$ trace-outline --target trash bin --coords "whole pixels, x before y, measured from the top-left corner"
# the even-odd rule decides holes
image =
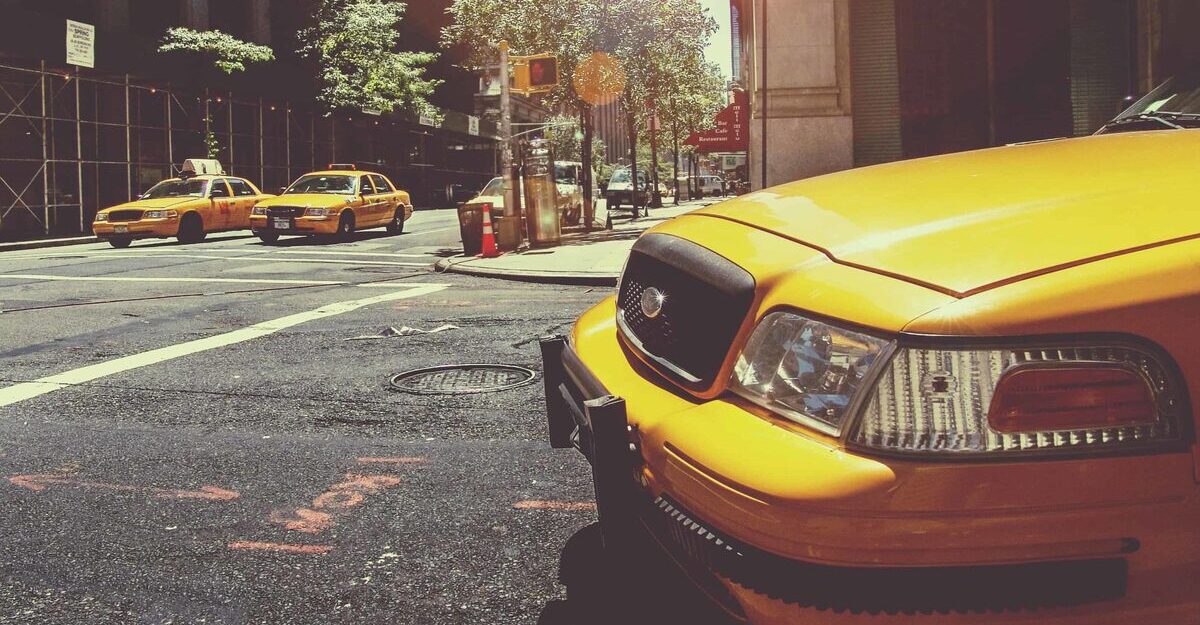
[[[465,255],[477,255],[481,253],[482,233],[482,216],[480,204],[459,204],[458,213],[460,228],[460,235]]]

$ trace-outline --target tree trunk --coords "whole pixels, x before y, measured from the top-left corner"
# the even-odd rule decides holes
[[[631,109],[627,108],[626,114],[630,146],[630,158],[631,166],[630,170],[631,190],[632,188],[631,199],[632,213],[634,218],[637,218],[639,213],[639,206],[638,197],[639,193],[638,182],[637,137],[636,121],[635,116]]]
[[[661,196],[659,195],[658,150],[657,117],[657,109],[652,109],[652,114],[650,120],[651,167],[649,178],[651,182],[650,206],[654,208],[662,208]]]
[[[594,159],[593,154],[594,147],[593,140],[593,120],[591,104],[581,104],[581,110],[583,133],[581,152],[584,185],[583,192],[584,203],[583,212],[585,231],[590,232],[593,226],[595,213],[593,190],[594,185],[592,165]]]
[[[679,135],[678,130],[673,124],[672,128],[673,144],[673,175],[674,197],[674,205],[678,206],[680,199],[680,190],[678,178],[679,178]]]

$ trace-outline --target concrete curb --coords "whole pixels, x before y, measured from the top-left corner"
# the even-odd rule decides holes
[[[38,240],[8,243],[0,243],[0,252],[9,251],[15,251],[45,248],[61,247],[75,245],[94,243],[100,242],[99,238],[91,236],[89,237],[80,237],[56,239]]]
[[[434,266],[435,270],[442,273],[454,273],[473,276],[525,282],[587,286],[615,286],[619,277],[615,274],[592,272],[565,272],[499,269],[466,265],[474,257],[456,257],[439,260]]]

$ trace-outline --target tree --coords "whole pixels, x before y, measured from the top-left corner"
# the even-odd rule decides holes
[[[247,63],[260,63],[275,60],[273,50],[269,47],[243,41],[218,30],[198,31],[181,27],[173,27],[167,31],[158,49],[160,53],[187,52],[200,54],[217,69],[227,74],[244,71]]]
[[[545,137],[549,142],[557,160],[585,162],[583,151],[583,132],[579,120],[573,116],[561,115],[556,115],[548,119]],[[606,147],[602,141],[594,140],[591,162],[592,170],[600,171],[605,160]]]
[[[546,97],[552,105],[567,105],[578,111],[583,119],[582,153],[590,154],[594,132],[591,109],[602,102],[581,95],[576,83],[577,69],[590,70],[612,58],[617,66],[621,78],[611,95],[623,94],[630,114],[630,134],[635,135],[645,120],[638,117],[652,85],[658,85],[657,75],[677,71],[675,66],[688,51],[704,49],[715,30],[715,23],[705,12],[698,0],[455,0],[447,10],[454,22],[442,32],[444,46],[465,45],[470,55],[468,63],[478,70],[495,63],[495,54],[491,46],[501,39],[507,39],[515,54],[550,52],[558,56],[560,74],[563,78],[558,88]],[[586,208],[590,224],[592,206],[588,201]],[[664,93],[663,88],[655,87],[653,93]],[[681,65],[679,71],[689,71]]]
[[[314,61],[318,68],[319,101],[331,112],[340,109],[389,111],[399,110],[411,113],[433,113],[434,109],[427,101],[441,81],[425,78],[426,66],[437,59],[436,53],[396,51],[399,35],[396,28],[406,9],[406,4],[389,0],[320,0],[311,25],[298,33],[301,55]]]

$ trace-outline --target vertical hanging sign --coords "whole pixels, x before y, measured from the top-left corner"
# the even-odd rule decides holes
[[[95,68],[95,25],[73,21],[68,19],[66,23],[66,63],[89,68]]]
[[[478,136],[480,133],[479,122],[480,124],[480,118],[475,116],[468,115],[468,133],[473,136]]]

